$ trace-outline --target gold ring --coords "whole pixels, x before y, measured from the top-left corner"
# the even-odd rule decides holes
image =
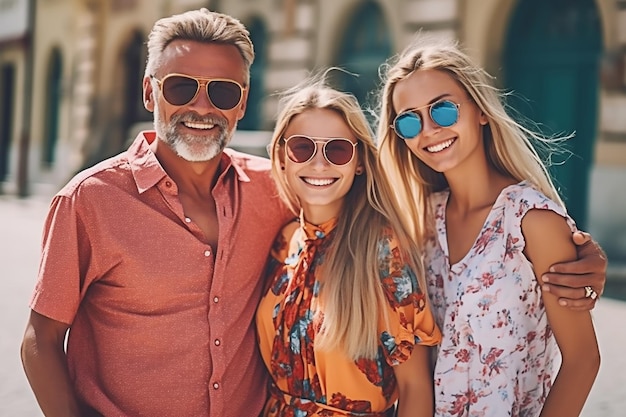
[[[598,295],[596,291],[590,286],[585,286],[584,288],[585,292],[585,296],[586,298],[590,298],[594,300],[596,299]]]

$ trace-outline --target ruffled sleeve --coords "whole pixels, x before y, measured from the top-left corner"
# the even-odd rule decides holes
[[[379,269],[384,292],[388,302],[388,324],[381,317],[381,340],[386,361],[393,366],[404,362],[409,358],[415,344],[431,346],[438,344],[441,340],[441,334],[430,308],[427,295],[419,286],[416,274],[409,266],[403,256],[395,236],[390,229],[379,243]]]

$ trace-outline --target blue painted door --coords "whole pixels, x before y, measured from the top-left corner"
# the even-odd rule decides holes
[[[5,181],[9,171],[9,156],[14,123],[14,108],[16,76],[16,71],[14,65],[10,64],[4,64],[0,69],[0,182]],[[0,193],[2,193],[1,184],[0,185]]]
[[[255,19],[248,26],[250,32],[250,36],[255,49],[255,59],[250,70],[250,84],[248,96],[246,112],[243,118],[238,122],[238,130],[258,130],[264,128],[263,119],[263,110],[262,106],[264,97],[264,79],[267,63],[267,54],[266,50],[267,40],[267,31],[263,22],[259,19]]]
[[[336,66],[343,68],[357,75],[343,74],[337,74],[338,82],[338,87],[346,91],[353,93],[364,107],[371,107],[375,105],[374,94],[379,86],[378,68],[392,53],[391,44],[389,33],[382,11],[379,5],[371,1],[367,1],[356,10],[346,27],[335,62]]]
[[[62,94],[62,60],[60,51],[55,48],[50,59],[46,89],[46,109],[44,117],[44,139],[42,157],[42,165],[48,168],[54,166],[56,147],[58,142],[60,109]]]
[[[602,45],[600,22],[594,0],[521,0],[516,7],[508,32],[504,54],[505,70],[505,87],[514,91],[510,104],[525,117],[537,123],[544,134],[553,135],[576,133],[574,137],[566,142],[558,154],[542,151],[542,156],[551,158],[552,165],[550,171],[568,207],[569,211],[580,227],[585,227],[587,219],[588,189],[590,171],[593,161],[593,149],[597,131],[598,105],[599,63]],[[524,124],[537,129],[527,120]]]

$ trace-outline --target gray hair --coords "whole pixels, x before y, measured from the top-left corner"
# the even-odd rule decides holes
[[[245,72],[244,76],[247,84],[249,83],[250,73],[250,67],[254,59],[254,48],[247,29],[240,21],[231,16],[211,11],[206,8],[202,8],[163,18],[155,23],[148,39],[148,57],[145,72],[146,76],[153,75],[160,64],[162,52],[171,42],[178,39],[208,43],[220,43],[237,47],[244,61],[245,67]]]

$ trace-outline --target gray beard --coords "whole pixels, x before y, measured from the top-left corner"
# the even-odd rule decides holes
[[[168,124],[163,121],[159,111],[158,106],[155,106],[154,117],[154,124],[157,136],[173,150],[180,157],[190,162],[203,162],[213,159],[221,153],[230,141],[235,128],[229,131],[226,119],[216,116],[210,116],[202,117],[193,112],[189,112],[178,115],[172,117]],[[214,124],[219,130],[218,132],[212,131],[204,135],[182,134],[179,130],[179,125],[183,121],[206,123]]]

